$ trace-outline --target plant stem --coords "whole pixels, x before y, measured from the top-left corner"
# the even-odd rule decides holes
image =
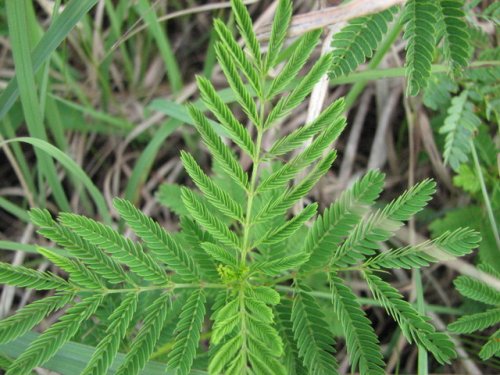
[[[243,237],[242,252],[240,262],[243,267],[246,263],[246,257],[250,249],[249,238],[250,236],[251,220],[253,204],[255,194],[257,178],[260,160],[260,153],[263,131],[260,127],[257,127],[257,137],[255,153],[253,157],[253,163],[251,181],[250,186],[248,192],[248,197],[247,208],[246,210]]]
[[[223,284],[209,283],[181,283],[177,284],[173,283],[162,285],[155,285],[143,287],[130,288],[114,289],[90,289],[76,288],[73,290],[68,290],[76,292],[97,293],[108,294],[129,293],[140,293],[158,290],[162,290],[189,289],[196,289],[200,288],[215,289],[226,289],[227,285]]]
[[[500,238],[498,230],[498,226],[496,222],[491,203],[488,193],[479,161],[477,153],[475,147],[474,143],[471,139],[470,143],[471,145],[471,150],[476,171],[477,176],[478,176],[481,188],[482,193],[488,216],[496,242],[498,250],[500,248]]]

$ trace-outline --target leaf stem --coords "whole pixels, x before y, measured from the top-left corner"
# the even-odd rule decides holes
[[[162,285],[154,285],[142,287],[130,288],[108,289],[87,289],[75,287],[74,292],[94,293],[98,292],[105,295],[109,294],[128,293],[140,293],[153,291],[158,290],[192,289],[204,288],[209,289],[226,289],[227,285],[223,284],[209,283],[181,283],[177,284],[173,283]]]

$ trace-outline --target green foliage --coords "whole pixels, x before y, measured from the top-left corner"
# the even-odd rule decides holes
[[[189,374],[193,361],[196,356],[196,351],[200,338],[200,332],[202,328],[205,312],[205,304],[206,298],[203,290],[200,289],[194,292],[189,298],[184,306],[178,322],[176,328],[177,335],[175,339],[175,343],[173,348],[169,355],[168,363],[170,367],[176,369],[176,374]]]
[[[139,296],[135,293],[131,293],[125,297],[121,303],[117,308],[110,316],[108,320],[108,326],[105,338],[97,345],[96,349],[86,367],[82,372],[82,375],[94,374],[95,373],[102,374],[106,373],[114,358],[118,352],[121,342],[125,337],[129,326],[136,310]]]
[[[375,14],[355,19],[335,34],[332,41],[333,55],[333,60],[331,70],[332,77],[338,77],[342,75],[346,75],[355,70],[359,65],[364,63],[367,59],[372,57],[373,53],[381,42],[388,29],[388,24],[392,21],[396,8],[390,8],[386,10]]]
[[[468,92],[464,91],[458,96],[454,97],[448,110],[448,115],[443,125],[440,129],[440,133],[446,134],[445,146],[443,154],[446,162],[450,164],[456,171],[461,163],[468,161],[468,155],[470,152],[470,143],[473,132],[479,127],[480,119],[474,113],[472,104],[468,100]]]
[[[430,75],[431,66],[436,43],[435,29],[437,20],[436,15],[438,11],[438,7],[435,1],[431,0],[409,0],[405,5],[403,21],[406,25],[404,37],[407,41],[406,65],[408,80],[407,95],[416,95],[420,90],[425,88]]]
[[[364,276],[374,296],[394,319],[398,324],[406,338],[412,343],[414,342],[426,348],[434,357],[440,363],[449,363],[456,355],[453,344],[449,338],[445,333],[436,332],[434,327],[430,324],[425,316],[420,315],[416,309],[406,301],[398,291],[379,277],[369,272],[365,272]]]
[[[91,317],[101,303],[104,296],[100,294],[86,298],[67,309],[65,313],[58,322],[54,324],[35,340],[30,345],[11,365],[6,374],[11,375],[19,375],[30,374],[32,369],[44,363],[54,355],[61,347],[65,343],[75,335],[83,322]]]
[[[222,21],[214,22],[218,40],[214,48],[229,86],[248,121],[241,122],[206,78],[197,78],[202,102],[218,122],[209,120],[199,107],[191,104],[186,109],[212,158],[212,174],[187,151],[181,151],[182,165],[198,190],[168,184],[159,192],[159,200],[181,216],[179,233],[171,233],[127,200],[115,197],[113,204],[120,219],[139,239],[122,235],[111,226],[72,213],[62,213],[56,222],[47,210],[33,209],[29,215],[41,234],[64,248],[71,257],[41,248],[40,253],[69,275],[68,281],[57,274],[0,263],[0,281],[13,286],[56,291],[55,295],[36,301],[0,323],[1,342],[11,342],[33,328],[47,316],[71,303],[57,322],[48,327],[9,367],[7,374],[26,374],[46,362],[67,342],[90,325],[96,325],[95,350],[83,374],[106,374],[120,351],[125,355],[116,372],[120,375],[140,374],[152,357],[176,374],[187,374],[200,365],[211,374],[336,374],[338,367],[329,316],[340,321],[352,369],[366,375],[384,373],[385,362],[372,325],[346,280],[345,273],[361,272],[377,300],[397,322],[408,340],[431,351],[439,363],[447,363],[456,355],[448,336],[439,332],[393,288],[375,274],[384,268],[418,268],[446,258],[468,254],[480,241],[476,232],[460,228],[423,244],[382,252],[380,244],[387,242],[402,225],[423,209],[436,189],[433,181],[423,180],[386,205],[377,201],[384,186],[384,174],[370,170],[314,220],[319,205],[312,203],[289,212],[329,170],[337,154],[330,148],[346,125],[344,100],[333,102],[314,121],[291,132],[265,150],[263,141],[275,132],[272,127],[285,118],[309,95],[316,84],[336,64],[344,75],[348,69],[338,60],[346,58],[350,71],[372,54],[392,17],[392,10],[351,23],[336,41],[338,49],[321,57],[306,74],[299,75],[317,44],[321,31],[312,31],[302,36],[286,54],[283,47],[292,12],[291,0],[280,0],[271,30],[268,52],[263,55],[248,13],[241,0],[230,1],[245,47],[241,48]],[[407,4],[411,93],[424,86],[428,67],[429,21],[420,20],[429,13],[429,2],[418,0]],[[484,302],[499,302],[488,287],[457,281],[460,291]],[[233,146],[252,162],[247,173],[233,152]],[[329,299],[320,304],[318,298],[326,289],[329,280]],[[208,354],[199,341],[209,340]],[[297,84],[286,94],[282,94],[292,82]],[[355,32],[351,45],[344,42]],[[213,311],[207,320],[206,309]],[[492,343],[485,351],[492,352]]]
[[[463,316],[448,326],[448,328],[451,332],[465,334],[483,330],[500,324],[500,291],[484,281],[467,276],[459,276],[454,282],[457,289],[463,296],[488,306],[484,311]],[[479,352],[481,359],[486,360],[494,356],[500,356],[499,333],[498,330],[490,336]],[[493,268],[488,265],[478,265],[483,272],[487,272],[490,276],[499,280],[500,273],[496,272]]]
[[[358,366],[360,373],[365,374],[384,374],[384,363],[382,355],[380,351],[378,339],[369,320],[357,302],[355,294],[333,273],[330,277],[330,287],[332,295],[334,310],[340,320],[346,339],[346,343],[353,372]]]
[[[465,19],[465,15],[463,9],[464,4],[463,0],[440,0],[437,2],[437,6],[439,13],[440,21],[444,23],[444,31],[443,35],[444,43],[444,53],[445,57],[450,63],[452,69],[456,71],[461,68],[467,66],[470,53],[468,28]]]

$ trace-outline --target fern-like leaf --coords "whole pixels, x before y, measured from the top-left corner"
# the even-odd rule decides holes
[[[373,375],[378,374],[383,375],[385,366],[382,355],[380,351],[378,339],[369,321],[361,307],[357,301],[356,297],[348,287],[343,284],[341,279],[334,275],[331,275],[330,282],[330,288],[332,292],[333,303],[334,309],[341,323],[346,338],[347,350],[353,371],[355,368],[359,367],[360,374]]]
[[[216,261],[226,265],[236,267],[238,264],[236,256],[231,249],[223,248],[215,244],[210,243],[206,242],[201,244],[202,247],[207,254]]]
[[[160,336],[161,331],[167,317],[167,312],[169,307],[171,295],[168,293],[163,293],[146,309],[143,325],[132,343],[129,351],[126,355],[124,361],[116,372],[116,375],[135,375],[140,373],[149,359]]]
[[[393,268],[391,269],[402,268],[409,269],[427,266],[432,262],[442,261],[465,255],[471,253],[473,249],[477,247],[481,239],[478,233],[472,230],[464,228],[459,228],[452,232],[447,232],[432,241],[427,241],[420,244],[387,251],[371,259],[365,264],[374,267]]]
[[[359,221],[364,213],[365,213],[378,197],[382,189],[384,181],[384,175],[377,171],[370,171],[361,179],[355,182],[351,188],[343,192],[336,202],[323,212],[323,214],[317,218],[313,225],[309,230],[304,245],[304,252],[310,255],[309,261],[302,266],[300,270],[306,272],[326,265],[331,257],[333,249],[340,244],[343,239],[348,235],[350,231]]]
[[[288,61],[280,72],[272,81],[266,96],[269,100],[272,98],[286,87],[296,76],[302,67],[304,66],[319,40],[321,34],[321,30],[315,30],[305,34],[298,39],[297,46]]]
[[[304,253],[301,253],[273,260],[256,262],[251,265],[251,270],[257,272],[261,272],[267,275],[271,276],[275,276],[280,274],[287,270],[292,269],[296,269],[299,267],[309,259],[309,255]]]
[[[333,59],[331,70],[332,79],[342,75],[346,75],[354,71],[360,65],[364,63],[367,59],[372,57],[374,51],[387,31],[388,25],[392,20],[395,12],[395,8],[390,8],[381,12],[352,20],[349,24],[336,33],[332,39]]]
[[[201,244],[207,242],[216,242],[208,233],[203,231],[198,224],[194,221],[185,217],[181,217],[180,224],[182,230],[181,234],[187,244],[191,249],[190,253],[198,266],[201,275],[204,280],[219,280],[219,276],[216,270],[215,264],[211,258],[206,256],[205,252],[202,248]]]
[[[101,303],[104,296],[99,294],[87,298],[76,304],[68,309],[58,322],[54,324],[30,344],[28,348],[11,364],[6,374],[9,375],[29,375],[34,368],[43,364],[48,360],[68,341],[75,335],[83,322],[92,316]]]
[[[405,3],[404,13],[402,22],[406,23],[406,28],[404,33],[404,37],[407,41],[406,68],[406,74],[408,78],[407,94],[412,96],[417,95],[419,91],[425,88],[431,72],[431,67],[435,46],[435,26],[437,21],[436,16],[438,9],[434,0],[410,0]]]
[[[464,0],[439,0],[437,3],[440,17],[444,24],[444,55],[450,62],[453,70],[456,71],[467,66],[470,55],[470,45],[469,41],[470,37],[468,31],[468,26],[465,20],[465,15],[463,10],[464,4]]]
[[[228,246],[239,248],[239,239],[224,223],[214,216],[203,202],[188,188],[182,188],[182,198],[191,215],[216,239]]]
[[[237,220],[243,220],[243,210],[240,204],[233,199],[230,195],[223,190],[204,173],[195,160],[190,154],[183,151],[181,151],[181,159],[186,170],[195,183],[205,196],[209,202],[221,211],[221,212],[230,217]]]
[[[244,126],[238,121],[229,108],[222,100],[209,80],[201,76],[197,76],[196,80],[201,93],[202,99],[204,103],[208,108],[216,117],[224,128],[229,134],[234,142],[246,152],[251,157],[253,157],[255,152],[255,148],[251,138]]]
[[[473,278],[466,276],[460,276],[454,280],[454,284],[457,290],[464,296],[473,300],[484,303],[489,305],[498,306],[500,305],[500,292],[492,287],[483,282]]]
[[[189,113],[193,120],[198,131],[201,135],[204,142],[216,161],[220,164],[222,168],[225,172],[245,189],[247,188],[248,182],[248,177],[234,157],[230,149],[222,141],[211,127],[206,118],[201,111],[192,105],[188,105],[188,109]]]
[[[300,127],[288,135],[276,141],[268,152],[268,154],[276,156],[282,155],[299,147],[306,141],[327,127],[344,127],[342,114],[345,109],[345,103],[343,99],[338,99],[330,105],[314,120],[310,124]]]
[[[456,321],[450,324],[448,327],[449,330],[455,333],[473,333],[473,332],[485,329],[494,325],[500,323],[500,308],[494,308],[483,312],[474,314],[468,315],[463,316]]]
[[[199,275],[196,265],[191,257],[177,242],[169,233],[156,222],[137,209],[132,203],[126,200],[115,198],[113,203],[120,215],[137,235],[142,238],[147,247],[155,254],[155,256],[185,279],[195,279]]]
[[[349,234],[344,243],[335,250],[329,264],[339,267],[351,265],[363,259],[369,255],[373,255],[379,247],[380,242],[386,241],[403,225],[403,221],[406,221],[421,210],[431,198],[435,190],[435,182],[429,179],[421,182],[415,185],[406,191],[399,197],[388,204],[383,210],[379,210],[369,215],[363,221],[359,222]]]
[[[282,342],[277,331],[272,327],[273,317],[272,309],[264,302],[256,298],[256,292],[247,287],[231,298],[222,308],[218,309],[212,317],[215,321],[213,327],[212,340],[213,344],[219,344],[224,339],[228,340],[216,348],[209,365],[209,374],[216,374],[225,373],[234,375],[248,372],[250,366],[259,374],[284,374],[284,368],[277,359],[282,353]],[[232,333],[238,328],[237,335]],[[265,363],[261,360],[265,358]],[[226,368],[226,373],[222,370]]]
[[[499,356],[500,354],[500,330],[497,330],[495,333],[490,336],[487,342],[482,348],[479,354],[480,358],[484,361],[488,360],[489,359],[494,356]]]
[[[159,285],[167,284],[169,281],[165,271],[159,266],[159,262],[149,254],[144,252],[144,249],[140,245],[121,235],[108,226],[85,217],[73,214],[63,213],[60,216],[60,221],[63,225],[72,229],[75,233],[79,235],[90,243],[112,254],[119,260],[128,266],[133,272],[147,280]]]
[[[216,53],[219,63],[230,86],[236,95],[237,100],[250,120],[257,126],[261,126],[261,120],[258,113],[256,103],[255,103],[251,94],[245,86],[238,72],[234,63],[231,58],[231,53],[228,49],[227,46],[221,43],[217,43],[215,46]]]
[[[397,290],[377,276],[365,271],[364,276],[374,296],[395,320],[401,328],[403,334],[411,344],[414,342],[426,348],[436,359],[440,364],[449,363],[456,355],[452,341],[445,333],[436,332],[434,327],[429,323],[427,318],[423,316],[411,305],[406,301]]]
[[[270,245],[278,243],[287,239],[295,233],[306,222],[313,216],[316,214],[317,208],[317,204],[315,203],[305,207],[301,212],[281,226],[277,228],[269,230],[258,242],[261,245]]]
[[[61,245],[77,258],[85,260],[85,264],[91,269],[110,282],[114,284],[125,282],[133,284],[132,280],[124,271],[122,267],[112,258],[107,255],[102,251],[66,228],[56,223],[52,218],[49,212],[44,209],[32,209],[29,214],[33,223],[41,228],[37,232],[45,237]]]
[[[104,289],[104,284],[98,275],[90,270],[83,264],[79,260],[73,259],[59,255],[45,248],[37,247],[38,252],[57,266],[68,273],[70,278],[70,281],[84,288],[95,289]]]
[[[73,294],[69,293],[59,293],[53,296],[38,300],[24,307],[16,312],[15,314],[0,321],[0,344],[4,344],[10,342],[23,335],[42,321],[49,314],[63,307],[73,299]]]
[[[291,18],[293,8],[291,0],[280,0],[276,12],[272,26],[270,39],[269,40],[268,50],[265,57],[264,67],[264,71],[268,71],[268,69],[274,66],[279,56],[279,53],[283,45]]]
[[[260,192],[281,187],[297,175],[302,170],[308,166],[321,156],[322,154],[340,134],[346,124],[340,128],[333,127],[327,129],[319,136],[314,140],[312,144],[299,154],[268,177],[258,186],[257,191]]]
[[[131,293],[126,296],[118,307],[113,311],[108,320],[108,325],[105,336],[98,344],[95,351],[86,366],[80,375],[105,374],[112,363],[119,349],[121,342],[125,336],[128,328],[131,322],[137,307],[138,297],[137,293]]]
[[[254,223],[264,222],[284,213],[309,192],[315,185],[329,170],[336,157],[336,152],[331,150],[323,159],[319,161],[303,180],[296,185],[289,188],[277,198],[269,200],[259,212],[253,218]]]
[[[72,285],[60,277],[49,272],[42,272],[21,266],[16,266],[6,263],[0,262],[0,284],[5,284],[13,286],[22,287],[38,290],[50,290],[54,289],[59,290],[69,290],[73,289]]]
[[[245,6],[241,0],[231,0],[232,9],[235,15],[239,30],[248,48],[256,66],[261,67],[262,65],[262,57],[259,43],[253,29],[252,21],[248,12]]]
[[[200,334],[205,313],[205,293],[200,289],[192,293],[184,306],[178,322],[176,328],[177,335],[172,350],[169,354],[168,361],[168,367],[176,370],[174,374],[185,375],[190,373],[191,368],[199,344]]]
[[[294,296],[291,317],[293,327],[294,337],[298,348],[299,356],[303,361],[304,366],[308,369],[311,374],[319,375],[336,374],[338,365],[333,354],[335,353],[333,336],[328,328],[328,324],[319,306],[312,296],[307,293],[307,290],[296,288]]]
[[[458,96],[454,97],[448,110],[448,114],[443,125],[439,130],[440,134],[445,134],[445,143],[443,155],[446,163],[449,163],[456,172],[461,164],[468,161],[468,155],[470,151],[470,144],[473,132],[477,129],[481,122],[479,118],[474,113],[472,104],[468,100],[468,91],[464,91]]]
[[[238,44],[225,24],[221,20],[217,19],[214,22],[214,28],[219,38],[220,42],[224,44],[239,68],[245,76],[257,95],[262,95],[262,89],[258,71],[254,68],[243,51]]]
[[[269,128],[278,120],[286,116],[298,105],[303,102],[304,98],[311,92],[314,86],[328,70],[332,61],[332,54],[329,53],[322,56],[314,65],[311,69],[300,81],[296,88],[288,95],[280,99],[276,105],[271,111],[267,117],[264,128]]]
[[[284,363],[288,375],[306,375],[307,372],[300,359],[298,349],[294,337],[292,319],[292,313],[293,303],[289,300],[283,300],[280,304],[275,307],[276,325],[281,337],[282,337],[284,346]]]

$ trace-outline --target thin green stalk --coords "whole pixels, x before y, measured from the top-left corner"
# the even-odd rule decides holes
[[[428,311],[437,313],[450,315],[461,316],[464,314],[462,310],[459,309],[446,307],[438,305],[425,304],[425,310]],[[364,305],[380,307],[384,307],[385,306],[376,300],[371,298],[361,297],[358,296],[357,299],[360,304]],[[332,296],[330,292],[312,291],[308,293],[312,296],[331,301]],[[292,287],[281,285],[277,285],[276,288],[277,290],[288,293],[292,293],[296,290]]]
[[[73,291],[83,293],[94,293],[99,292],[106,295],[111,294],[134,293],[140,293],[161,290],[189,289],[197,289],[201,288],[210,289],[227,289],[227,285],[223,284],[209,283],[186,283],[184,284],[180,283],[178,284],[170,282],[170,283],[163,285],[154,285],[143,287],[139,286],[135,288],[102,289],[95,289],[75,288]]]
[[[496,222],[491,203],[482,172],[477,153],[475,147],[473,140],[470,141],[472,155],[477,176],[478,176],[484,201],[486,208],[490,224],[496,241],[497,247],[500,251],[500,238],[498,230],[498,226]]]
[[[250,250],[249,245],[249,238],[250,234],[251,222],[252,211],[256,187],[257,176],[259,167],[260,159],[260,151],[262,140],[263,132],[260,127],[257,127],[257,134],[256,149],[255,154],[253,157],[253,164],[251,180],[250,186],[248,192],[248,197],[247,208],[245,217],[245,221],[243,231],[243,239],[241,260],[240,261],[242,266],[244,266],[246,262],[246,256]]]

